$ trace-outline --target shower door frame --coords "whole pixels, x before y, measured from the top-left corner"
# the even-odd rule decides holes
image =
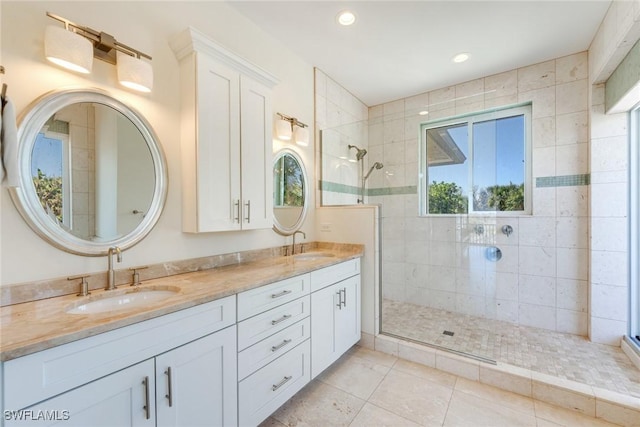
[[[634,343],[640,348],[640,306],[640,103],[630,111],[629,124],[630,124],[629,141],[629,251],[629,336]]]

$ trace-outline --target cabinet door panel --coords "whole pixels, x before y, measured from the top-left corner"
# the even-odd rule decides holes
[[[360,323],[360,275],[345,280],[337,284],[338,290],[343,292],[341,307],[335,311],[336,318],[335,322],[336,326],[336,334],[335,341],[336,351],[340,356],[352,346],[359,341],[361,332]]]
[[[338,288],[334,285],[311,294],[311,352],[312,356],[311,365],[311,377],[314,378],[336,360],[335,331],[336,327],[334,311],[339,300],[337,294]]]
[[[237,424],[237,399],[236,388],[237,384],[236,363],[236,327],[232,326],[156,357],[157,406],[158,426],[228,426]]]
[[[5,426],[28,426],[32,425],[45,426],[85,427],[138,426],[155,426],[154,379],[154,364],[152,359],[140,363],[35,405],[22,412],[22,416],[33,418],[39,416],[55,418],[49,421],[18,420],[14,417],[10,420],[5,421]],[[146,377],[148,381],[148,397],[151,402],[148,411],[144,408],[147,404],[145,386],[143,382]]]
[[[198,231],[214,231],[240,229],[241,225],[235,203],[240,203],[240,109],[239,100],[240,82],[238,73],[204,55],[198,55],[197,88],[197,143],[196,158],[192,160],[197,169],[197,199]]]
[[[272,153],[272,119],[270,92],[266,87],[243,75],[241,81],[241,155],[243,212],[242,229],[254,229],[271,228],[273,224],[272,215],[273,204]]]

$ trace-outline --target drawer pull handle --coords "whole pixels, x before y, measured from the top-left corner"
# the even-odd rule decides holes
[[[347,295],[347,291],[346,286],[344,289],[343,287],[342,293],[343,291],[344,298],[342,302],[344,307],[346,307],[346,303],[347,299],[346,297]]]
[[[292,379],[292,376],[285,376],[282,381],[281,381],[277,384],[272,385],[272,391],[276,391],[278,389],[290,380]]]
[[[285,290],[283,291],[275,294],[271,294],[271,298],[275,299],[289,294],[293,291],[290,290]]]
[[[166,371],[165,372],[168,378],[168,392],[165,396],[168,400],[169,407],[172,407],[172,382],[171,367],[168,367]]]
[[[144,404],[143,408],[145,411],[145,415],[146,419],[150,419],[150,413],[149,392],[149,377],[145,376],[142,383],[144,385],[145,393],[145,406]]]
[[[292,315],[288,314],[289,315],[284,315],[280,318],[276,320],[272,320],[271,323],[273,325],[275,325],[284,321],[292,317]]]
[[[342,307],[342,290],[338,290],[338,292],[336,292],[336,294],[338,297],[338,303],[336,305],[341,311]]]
[[[271,347],[271,351],[274,352],[280,349],[288,344],[292,342],[292,340],[290,339],[286,339],[281,343],[275,346],[273,346]]]

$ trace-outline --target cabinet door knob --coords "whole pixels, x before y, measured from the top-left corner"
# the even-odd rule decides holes
[[[149,390],[149,377],[145,376],[142,383],[144,385],[145,399],[145,406],[144,404],[143,408],[145,411],[145,415],[146,419],[150,419],[150,411]]]
[[[171,367],[168,367],[165,373],[167,376],[167,381],[168,381],[167,385],[168,391],[166,395],[165,396],[168,400],[169,407],[172,407],[172,380]]]
[[[245,204],[247,213],[245,218],[247,223],[249,224],[250,222],[250,213],[251,205],[250,200],[247,200]]]
[[[233,220],[238,223],[240,223],[240,200],[238,199],[233,202],[235,213]]]

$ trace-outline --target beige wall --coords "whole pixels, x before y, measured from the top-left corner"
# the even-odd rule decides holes
[[[215,233],[198,235],[186,234],[181,231],[181,181],[179,111],[180,100],[178,63],[168,43],[171,37],[190,26],[200,30],[224,46],[281,79],[273,94],[273,111],[295,116],[305,123],[313,123],[313,68],[229,6],[221,2],[4,2],[0,3],[1,19],[1,62],[7,71],[1,81],[8,84],[8,93],[19,114],[37,97],[49,91],[70,86],[97,87],[108,91],[143,114],[157,133],[168,161],[169,177],[169,191],[165,211],[151,234],[138,245],[126,251],[120,268],[279,245],[291,240],[275,234],[272,230]],[[155,78],[153,93],[142,95],[121,89],[116,82],[116,68],[96,59],[92,74],[84,76],[65,71],[48,63],[43,56],[43,36],[46,25],[62,25],[44,15],[47,10],[70,20],[114,35],[116,39],[151,55]],[[14,206],[6,189],[2,189],[0,196],[0,285],[107,270],[106,258],[81,257],[62,252],[40,239],[25,223]],[[309,241],[314,239],[315,194],[311,192],[311,209],[303,227]],[[296,147],[313,179],[314,143],[305,148]],[[274,140],[274,152],[283,145]],[[314,134],[313,125],[309,133]]]

